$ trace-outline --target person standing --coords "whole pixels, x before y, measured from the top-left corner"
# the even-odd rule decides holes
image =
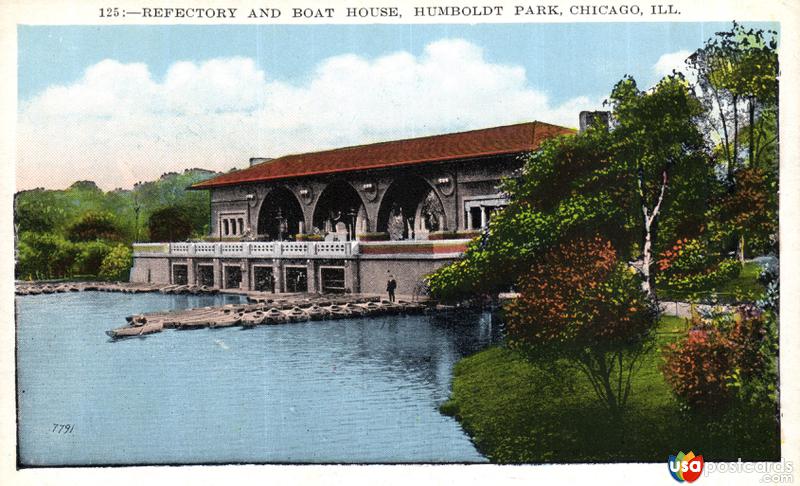
[[[392,275],[389,275],[389,279],[387,283],[387,290],[390,302],[395,302],[395,292],[397,285],[397,283]]]

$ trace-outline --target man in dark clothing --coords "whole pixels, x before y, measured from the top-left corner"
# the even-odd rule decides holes
[[[397,286],[397,283],[392,275],[390,275],[387,284],[387,290],[390,302],[395,302],[395,290]]]

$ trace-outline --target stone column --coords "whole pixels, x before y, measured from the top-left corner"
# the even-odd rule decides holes
[[[467,207],[466,210],[466,230],[469,230],[473,229],[473,225],[471,207]]]
[[[284,286],[284,277],[283,273],[284,269],[282,263],[279,261],[275,261],[273,269],[273,276],[275,280],[275,293],[282,293],[285,291]]]
[[[223,275],[220,258],[214,258],[212,261],[213,266],[214,282],[216,288],[220,289],[224,288]]]
[[[318,291],[317,287],[315,266],[314,260],[308,258],[307,263],[307,289],[309,293],[314,293]]]
[[[190,285],[197,285],[195,267],[195,263],[193,258],[187,258],[187,283]]]
[[[250,277],[250,273],[249,269],[248,260],[243,258],[240,263],[242,271],[241,272],[242,278],[240,284],[240,289],[248,291],[251,290]]]
[[[487,225],[487,216],[486,207],[484,206],[480,206],[481,214],[481,229],[485,229]]]

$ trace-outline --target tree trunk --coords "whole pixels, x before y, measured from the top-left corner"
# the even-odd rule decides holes
[[[749,141],[748,155],[749,167],[753,167],[754,163],[755,141],[754,133],[755,117],[755,101],[752,95],[749,100],[749,104],[748,108],[749,110]]]
[[[645,291],[651,299],[655,299],[654,284],[651,270],[652,260],[652,242],[651,225],[648,221],[648,218],[645,218],[645,233],[643,247],[643,258],[642,271],[644,282],[643,287]]]
[[[739,260],[743,265],[745,261],[745,238],[743,234],[741,234],[738,241],[737,250],[737,256]]]
[[[644,279],[643,288],[652,302],[657,300],[652,269],[653,258],[652,254],[653,236],[653,225],[659,215],[661,205],[664,199],[665,193],[668,183],[668,175],[666,169],[662,171],[662,183],[657,201],[651,212],[648,208],[644,194],[642,176],[641,172],[638,183],[642,207],[644,234],[644,239],[642,247],[642,256],[643,262],[641,271]]]
[[[739,155],[738,153],[739,149],[738,138],[738,97],[734,95],[733,98],[733,120],[734,124],[733,133],[733,155],[732,159],[733,163],[729,167],[728,175],[730,184],[734,182],[734,178],[733,174],[738,166]]]

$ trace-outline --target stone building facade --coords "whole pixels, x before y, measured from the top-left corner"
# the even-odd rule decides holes
[[[512,177],[521,165],[520,155],[536,150],[543,139],[573,133],[570,129],[539,122],[521,124],[280,157],[276,159],[251,159],[251,167],[196,184],[192,189],[211,191],[211,231],[206,241],[137,244],[131,280],[164,283],[184,283],[250,290],[285,292],[384,292],[389,274],[398,282],[397,294],[416,294],[425,275],[460,257],[470,239],[486,226],[493,212],[507,203],[498,188],[502,177]]]

